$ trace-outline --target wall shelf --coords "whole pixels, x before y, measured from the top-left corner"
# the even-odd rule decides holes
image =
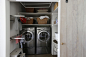
[[[52,24],[23,24],[21,25],[33,26],[50,26]]]
[[[51,2],[21,2],[22,5],[26,8],[49,8],[51,6]]]
[[[19,14],[28,15],[44,15],[42,14],[50,15],[52,13],[31,13],[23,12],[19,12]]]
[[[33,26],[50,26],[52,24],[23,24],[21,25]]]
[[[51,26],[58,26],[58,24],[54,24]]]
[[[53,25],[57,25],[59,24],[55,24]]]

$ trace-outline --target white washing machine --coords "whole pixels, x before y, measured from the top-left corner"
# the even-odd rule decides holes
[[[24,29],[28,32],[25,33],[25,44],[23,46],[24,48],[23,49],[24,53],[29,54],[35,54],[35,28],[33,27],[28,27],[30,28],[26,28]]]
[[[46,54],[51,53],[51,44],[50,31],[50,27],[37,27],[37,34],[36,47],[36,54]]]

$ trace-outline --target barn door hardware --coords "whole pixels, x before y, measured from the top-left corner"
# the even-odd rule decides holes
[[[68,3],[68,0],[66,0],[66,3]]]

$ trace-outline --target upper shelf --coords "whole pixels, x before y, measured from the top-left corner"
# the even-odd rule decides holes
[[[52,25],[50,24],[21,24],[24,25]]]
[[[39,26],[37,27],[44,26],[51,26],[51,24],[21,24],[24,26]]]
[[[36,15],[45,14],[50,15],[52,13],[33,13],[23,12],[19,12],[19,14],[28,15]]]
[[[21,2],[22,5],[26,8],[49,8],[51,6],[51,2]]]

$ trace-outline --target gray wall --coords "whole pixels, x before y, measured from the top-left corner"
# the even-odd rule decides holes
[[[10,5],[10,15],[17,15],[19,11],[20,13],[21,10],[21,4],[19,3],[15,3],[11,2]],[[16,25],[15,27],[15,21],[10,21],[10,36],[13,36],[19,34],[19,30],[17,30],[15,29]],[[14,49],[19,47],[19,45],[18,43],[17,45],[15,40],[11,40],[10,43],[10,51],[11,53]],[[14,17],[13,19],[15,19]]]

